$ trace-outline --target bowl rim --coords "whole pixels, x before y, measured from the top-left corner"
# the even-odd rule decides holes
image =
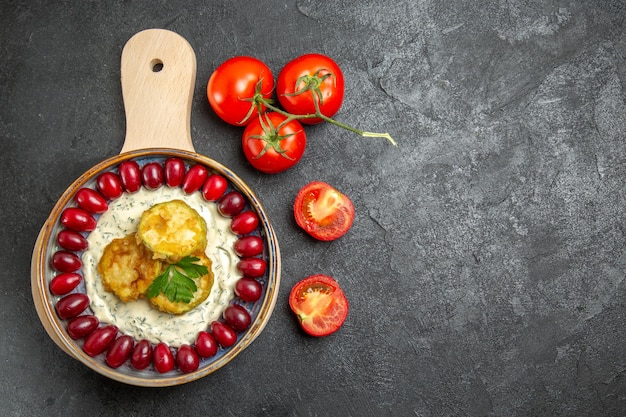
[[[184,150],[169,148],[149,148],[122,153],[109,158],[92,167],[72,183],[59,198],[38,235],[31,260],[31,290],[37,313],[46,331],[54,342],[65,352],[93,370],[111,379],[131,385],[151,387],[163,387],[184,384],[201,378],[215,371],[228,363],[255,340],[268,323],[276,303],[280,284],[281,261],[277,237],[264,209],[254,192],[235,174],[223,165],[203,155]],[[150,378],[126,374],[108,366],[97,357],[90,357],[69,337],[61,319],[55,313],[46,275],[47,253],[54,240],[53,232],[62,212],[71,202],[77,191],[100,173],[112,170],[123,161],[150,157],[161,158],[178,157],[184,160],[202,164],[211,170],[223,176],[244,194],[250,207],[256,212],[259,218],[259,226],[263,231],[267,246],[267,286],[257,316],[246,331],[238,337],[238,341],[216,360],[201,368],[189,373],[162,374],[159,378]]]

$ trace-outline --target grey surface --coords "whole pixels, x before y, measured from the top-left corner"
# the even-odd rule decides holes
[[[516,0],[504,2],[427,1],[269,1],[43,2],[4,1],[0,7],[0,205],[3,237],[0,241],[0,416],[214,415],[253,416],[495,416],[626,415],[626,254],[625,250],[626,106],[626,5],[623,0],[570,2]],[[30,256],[39,229],[64,189],[88,168],[120,151],[125,124],[119,77],[121,47],[135,32],[152,27],[172,29],[186,38],[197,52],[198,72],[192,118],[192,134],[196,149],[231,168],[257,192],[276,228],[283,254],[282,284],[275,312],[262,335],[224,369],[191,384],[159,390],[131,387],[100,377],[55,347],[37,319],[30,294]],[[276,74],[288,60],[312,50],[336,58],[346,76],[347,97],[337,118],[366,130],[389,131],[400,144],[397,148],[326,125],[308,128],[309,144],[303,159],[295,169],[276,176],[258,174],[245,162],[239,143],[241,130],[221,123],[206,103],[205,84],[216,65],[232,55],[253,55],[265,61]],[[313,339],[300,332],[287,304],[288,291],[296,281],[315,272],[336,276],[346,291],[352,309],[342,330],[326,339]],[[314,242],[296,227],[290,205],[299,187],[312,180],[328,181],[353,198],[357,215],[351,232],[333,243]]]

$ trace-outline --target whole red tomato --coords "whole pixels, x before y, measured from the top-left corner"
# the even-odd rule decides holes
[[[256,58],[245,56],[237,56],[227,60],[217,67],[209,79],[207,86],[207,92],[208,100],[212,108],[219,117],[226,122],[238,126],[244,126],[257,118],[259,108],[255,105],[254,98],[256,93],[265,98],[270,98],[274,87],[273,75],[267,65]],[[262,112],[266,108],[259,104]]]
[[[295,120],[290,120],[282,114],[274,112],[269,112],[253,120],[245,129],[242,138],[242,147],[247,160],[259,171],[270,174],[278,173],[292,167],[301,159],[306,147],[306,135],[301,124]]]
[[[319,54],[306,54],[295,59],[286,64],[279,74],[276,87],[277,95],[280,104],[290,113],[299,115],[312,114],[316,113],[316,103],[320,111],[324,116],[331,117],[338,111],[342,104],[344,96],[344,76],[336,62],[327,56]],[[312,118],[299,120],[303,123],[312,124],[322,122],[321,118]]]

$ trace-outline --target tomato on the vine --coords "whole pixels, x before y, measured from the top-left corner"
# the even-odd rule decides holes
[[[274,86],[273,74],[267,65],[254,57],[238,56],[227,60],[217,67],[209,79],[207,86],[207,92],[208,100],[212,108],[219,117],[226,122],[238,126],[244,126],[257,118],[259,109],[253,100],[257,94],[267,99],[271,97]],[[266,108],[259,105],[261,112]]]
[[[289,300],[290,308],[296,315],[304,331],[309,335],[319,337],[328,335],[337,331],[345,322],[349,308],[346,296],[336,280],[326,275],[318,274],[306,278],[295,284],[290,293]]]
[[[306,146],[306,135],[302,126],[297,120],[289,119],[280,113],[268,112],[252,121],[245,129],[242,138],[242,144],[244,155],[253,167],[262,172],[270,174],[278,173],[286,170],[298,163],[304,153]]]
[[[343,73],[338,65],[333,59],[321,54],[306,54],[295,59],[286,64],[279,74],[276,86],[277,97],[282,107],[290,113],[301,115],[316,113],[316,105],[319,105],[319,110],[322,115],[332,117],[340,108],[343,102],[345,86]],[[306,118],[299,121],[306,124],[313,124],[321,122],[321,118]]]
[[[297,224],[317,240],[328,241],[336,239],[344,235],[351,228],[354,218],[354,207],[352,202],[349,198],[327,183],[320,181],[313,181],[300,189],[295,199],[294,206],[294,214]]]

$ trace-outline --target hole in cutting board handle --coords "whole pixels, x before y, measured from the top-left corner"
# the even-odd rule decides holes
[[[158,72],[162,71],[163,67],[164,67],[163,62],[159,59],[153,59],[151,63],[151,68],[153,72]]]

